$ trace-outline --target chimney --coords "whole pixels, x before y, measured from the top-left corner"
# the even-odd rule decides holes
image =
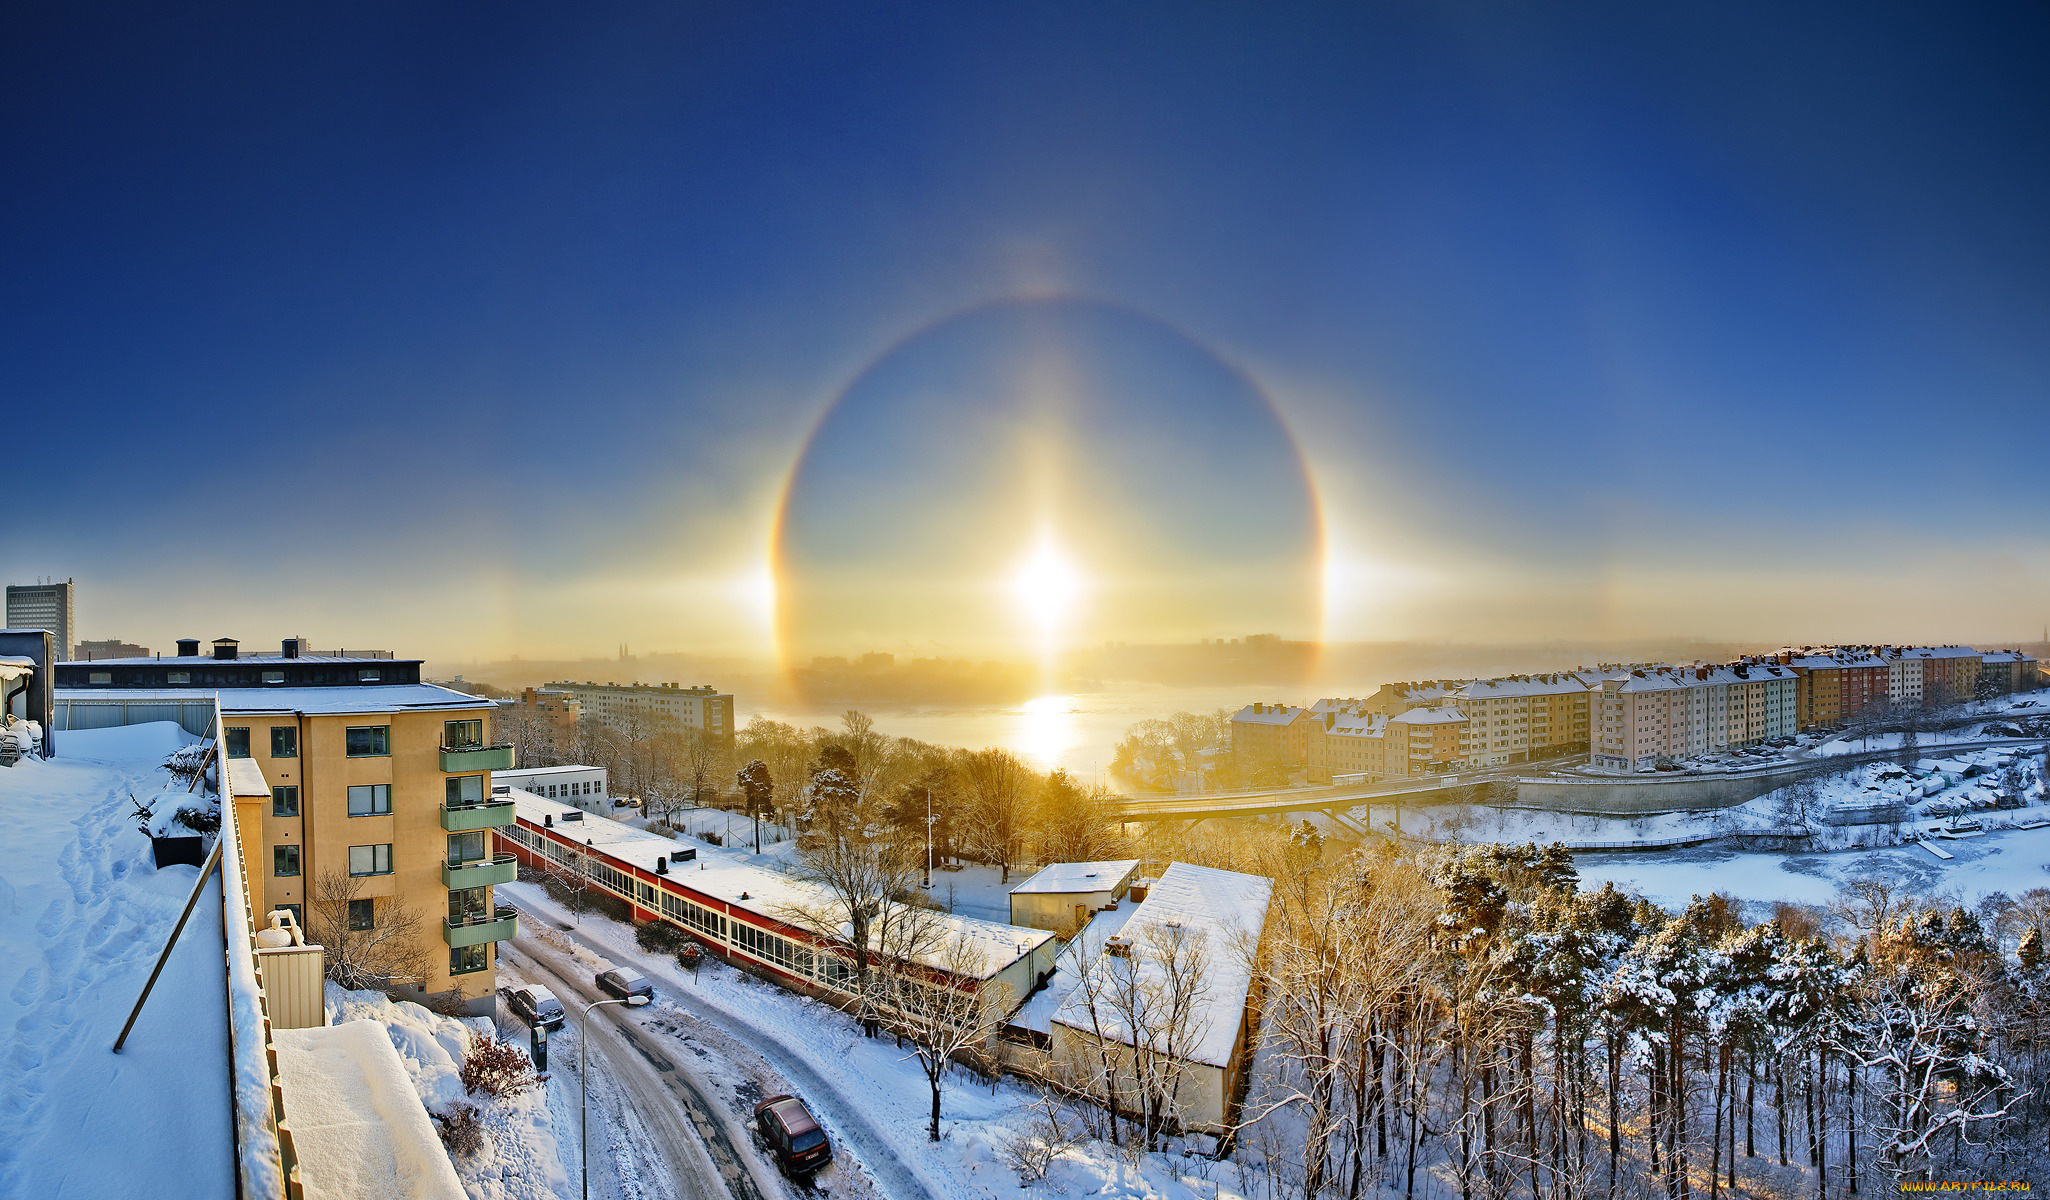
[[[232,638],[216,638],[212,644],[212,657],[217,660],[236,660],[238,656],[239,641]]]
[[[668,860],[665,855],[664,857],[660,857],[656,860],[655,869],[656,873],[664,875],[668,875]]]
[[[200,640],[191,638],[177,639],[177,653],[179,657],[198,657]]]
[[[301,656],[301,640],[294,637],[283,639],[281,648],[283,657],[289,659],[295,659]]]

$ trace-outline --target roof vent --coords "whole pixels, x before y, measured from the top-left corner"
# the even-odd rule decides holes
[[[302,654],[301,640],[295,637],[283,639],[281,648],[283,657],[289,659],[298,659]]]
[[[655,869],[656,873],[664,875],[668,874],[668,859],[664,857],[656,859]]]
[[[177,639],[178,657],[198,657],[200,643],[199,639],[189,638]]]
[[[212,657],[217,660],[234,660],[238,658],[239,643],[237,639],[229,638],[216,638],[212,644]]]
[[[553,814],[544,814],[544,827],[552,828],[554,824]]]

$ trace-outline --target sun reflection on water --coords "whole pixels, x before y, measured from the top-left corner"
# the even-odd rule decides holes
[[[1012,736],[1007,740],[1020,756],[1039,769],[1048,770],[1058,765],[1066,754],[1080,744],[1082,732],[1077,722],[1074,698],[1066,695],[1044,695],[1026,702],[1014,715]]]

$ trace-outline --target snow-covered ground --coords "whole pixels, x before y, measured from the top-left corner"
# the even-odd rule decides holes
[[[221,900],[218,877],[207,887],[120,1055],[110,1050],[199,875],[195,866],[153,867],[149,842],[131,816],[130,796],[147,797],[170,783],[159,765],[167,754],[193,740],[172,723],[60,733],[59,758],[0,768],[0,1030],[0,1195],[19,1198],[153,1196],[210,1200],[235,1191]]]
[[[844,1013],[718,963],[708,963],[694,975],[636,946],[631,927],[586,912],[580,924],[536,886],[506,884],[500,893],[533,916],[521,929],[548,929],[550,944],[567,948],[588,968],[605,961],[635,964],[655,981],[658,999],[645,1025],[683,1041],[695,1026],[712,1026],[750,1049],[803,1094],[843,1152],[816,1184],[828,1196],[849,1193],[835,1178],[840,1172],[859,1171],[864,1177],[852,1193],[972,1198],[1016,1195],[1021,1183],[1003,1156],[1008,1139],[1029,1133],[1036,1092],[1014,1080],[986,1083],[962,1068],[950,1072],[943,1097],[941,1143],[926,1140],[927,1084],[911,1051],[886,1038],[866,1039]],[[1092,1142],[1064,1151],[1045,1180],[1032,1185],[1036,1194],[1115,1197],[1138,1200],[1228,1200],[1258,1191],[1240,1164],[1163,1153],[1140,1156],[1135,1163],[1110,1148]],[[737,1065],[718,1072],[735,1083],[726,1100],[744,1114],[752,1102],[748,1073]],[[684,1041],[691,1053],[701,1056],[718,1054],[718,1046],[698,1038]]]

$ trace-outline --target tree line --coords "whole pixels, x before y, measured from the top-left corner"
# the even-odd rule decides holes
[[[1848,885],[1825,911],[1784,905],[1754,924],[1728,896],[1698,897],[1676,913],[1607,886],[1583,892],[1570,852],[1531,845],[1404,850],[1386,841],[1342,849],[1301,828],[1285,839],[1191,841],[1177,857],[1271,874],[1277,891],[1260,960],[1267,1070],[1247,1098],[1241,1142],[1266,1158],[1284,1193],[1308,1198],[1394,1192],[1413,1199],[1436,1178],[1456,1186],[1463,1200],[1647,1197],[1718,1200],[1725,1189],[1842,1196],[1911,1179],[2025,1179],[2044,1162],[2050,1115],[2044,1084],[2050,1045],[2050,888],[1997,896],[1971,910],[1875,878]]]

